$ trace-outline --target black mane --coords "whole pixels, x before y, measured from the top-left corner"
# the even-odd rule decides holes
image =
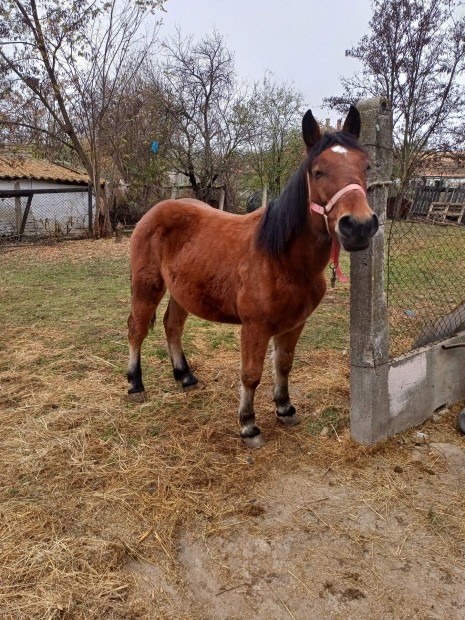
[[[279,197],[268,204],[260,222],[258,230],[257,242],[259,247],[271,255],[278,255],[284,253],[288,245],[299,233],[304,232],[308,221],[308,196],[306,174],[315,158],[328,148],[338,145],[350,149],[361,151],[366,151],[351,134],[344,132],[336,132],[332,133],[325,133],[309,151],[305,159],[291,178]]]

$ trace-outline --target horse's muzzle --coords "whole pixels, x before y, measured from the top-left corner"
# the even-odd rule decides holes
[[[367,248],[370,240],[376,233],[379,227],[378,217],[373,212],[372,216],[362,221],[357,218],[350,215],[346,215],[340,218],[338,224],[338,230],[341,243],[344,249],[351,252],[363,250]]]

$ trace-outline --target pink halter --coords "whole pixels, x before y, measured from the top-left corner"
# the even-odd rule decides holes
[[[308,195],[308,199],[310,210],[315,212],[324,216],[327,230],[332,238],[332,242],[330,264],[333,274],[331,281],[333,287],[337,278],[340,282],[347,282],[347,278],[343,276],[339,263],[340,245],[339,240],[335,237],[331,236],[328,223],[328,215],[330,211],[340,198],[348,192],[351,191],[361,191],[366,196],[365,190],[359,184],[350,184],[344,187],[335,194],[324,207],[311,201],[310,182],[309,176],[307,173]]]

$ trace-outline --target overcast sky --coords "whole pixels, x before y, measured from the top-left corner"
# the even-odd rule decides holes
[[[261,80],[266,70],[273,71],[277,81],[292,83],[304,96],[306,103],[320,119],[330,117],[334,123],[337,113],[326,110],[322,107],[323,97],[341,94],[340,77],[351,75],[359,66],[358,62],[345,57],[345,50],[356,44],[363,35],[368,33],[368,24],[371,14],[369,0],[166,0],[160,36],[164,37],[173,33],[177,25],[183,33],[201,37],[216,28],[225,38],[227,47],[234,53],[236,70],[239,77],[252,81]]]

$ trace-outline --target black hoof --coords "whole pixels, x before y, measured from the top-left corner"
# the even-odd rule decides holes
[[[198,386],[198,379],[191,373],[186,374],[181,380],[181,384],[183,389],[186,390],[196,389]]]
[[[296,409],[291,403],[287,403],[287,404],[277,407],[276,413],[277,419],[280,423],[286,426],[292,426],[297,425],[300,421],[296,413]]]
[[[458,428],[461,432],[465,434],[465,409],[464,409],[459,413],[457,421]]]
[[[128,392],[128,398],[129,402],[138,403],[143,403],[147,401],[148,400],[148,396],[146,391],[132,392],[130,389]]]
[[[250,448],[260,448],[264,446],[265,442],[261,433],[260,429],[254,425],[245,426],[241,432],[241,440],[244,445]]]
[[[300,418],[295,414],[293,415],[287,416],[283,416],[277,415],[277,419],[279,423],[285,426],[294,426],[299,424],[300,422]]]
[[[241,435],[241,440],[244,445],[249,448],[256,449],[262,448],[265,444],[265,441],[261,433],[253,437],[242,437]]]
[[[276,415],[279,417],[291,417],[295,415],[296,411],[295,407],[289,402],[283,405],[278,405],[276,411]]]

